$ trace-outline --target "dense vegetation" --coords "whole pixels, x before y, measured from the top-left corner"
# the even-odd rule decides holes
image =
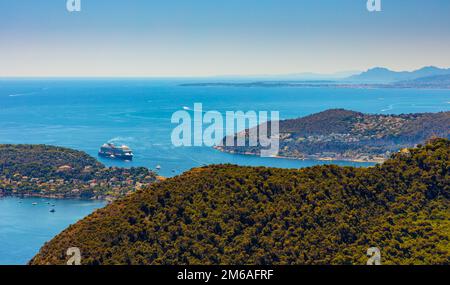
[[[298,170],[246,167],[227,165],[210,166],[193,170],[182,175],[153,185],[117,201],[70,227],[44,246],[38,255],[32,259],[31,264],[65,264],[68,247],[80,247],[83,264],[365,264],[367,248],[380,247],[383,264],[450,264],[450,213],[449,209],[450,189],[450,140],[435,139],[430,144],[396,154],[383,164],[370,168],[320,166]]]
[[[412,147],[433,137],[450,138],[450,112],[392,115],[371,115],[340,109],[334,109],[311,115],[303,118],[280,121],[280,156],[299,158],[327,158],[347,160],[380,161],[390,157],[392,153],[404,148]],[[260,154],[261,146],[252,147],[248,144],[243,147],[221,147],[220,149],[227,152]]]
[[[86,198],[114,198],[123,195],[140,187],[141,184],[147,184],[155,180],[154,173],[145,168],[108,168],[83,152],[60,147],[41,145],[0,145],[0,195],[23,195],[65,198],[69,197]]]

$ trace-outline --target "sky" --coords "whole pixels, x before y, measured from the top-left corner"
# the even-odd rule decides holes
[[[411,70],[430,65],[450,68],[450,0],[382,0],[382,11],[370,13],[366,8],[366,0],[124,0],[81,0],[82,11],[70,13],[66,9],[66,0],[0,0],[0,77],[18,76],[27,77],[81,76],[86,77],[174,77],[183,76],[192,77],[228,75],[288,74],[310,72],[327,74],[344,71],[364,70],[378,65],[396,70]]]

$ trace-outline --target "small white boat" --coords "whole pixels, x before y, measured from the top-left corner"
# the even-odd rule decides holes
[[[160,164],[159,166],[158,164],[156,167],[157,170],[160,170],[161,168]]]
[[[31,204],[34,206],[39,204],[35,202]]]

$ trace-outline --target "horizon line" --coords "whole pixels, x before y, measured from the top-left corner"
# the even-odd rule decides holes
[[[446,67],[435,65],[425,65],[421,67],[408,70],[398,70],[387,67],[377,66],[371,67],[364,70],[344,71],[338,71],[330,73],[310,72],[285,73],[273,74],[227,74],[205,75],[12,75],[0,76],[0,79],[196,79],[219,78],[239,79],[252,78],[261,78],[299,76],[313,76],[324,77],[319,80],[325,80],[328,75],[329,79],[344,79],[351,76],[363,73],[376,68],[383,68],[395,72],[413,72],[424,68],[428,68],[432,67],[442,69],[450,69],[450,67]],[[311,78],[306,80],[316,80]]]

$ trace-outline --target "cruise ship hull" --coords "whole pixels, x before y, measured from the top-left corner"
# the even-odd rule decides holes
[[[98,154],[101,158],[102,157],[110,159],[114,159],[121,160],[130,161],[134,158],[133,157],[132,155],[127,155],[115,154],[99,152]]]

